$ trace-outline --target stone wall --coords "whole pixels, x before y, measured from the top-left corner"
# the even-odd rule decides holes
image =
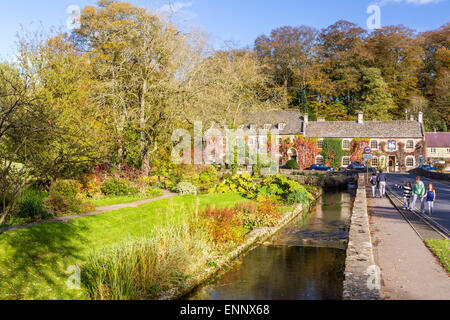
[[[304,172],[299,175],[299,171],[287,170],[281,170],[280,172],[290,178],[298,182],[303,185],[318,186],[324,188],[347,189],[348,184],[356,184],[356,179],[351,176],[346,176],[348,175],[338,173],[330,174],[320,174],[316,175],[310,172]]]
[[[344,286],[344,300],[380,300],[379,286],[380,274],[379,269],[375,264],[373,249],[370,231],[367,207],[366,189],[364,175],[360,175],[358,183],[358,188],[352,216],[349,237],[349,242],[347,251]]]

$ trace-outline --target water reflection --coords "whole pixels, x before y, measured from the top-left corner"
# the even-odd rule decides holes
[[[325,193],[319,204],[314,208],[309,216],[300,218],[282,231],[269,242],[251,251],[235,268],[224,275],[215,283],[200,289],[190,298],[194,300],[337,300],[342,298],[343,273],[345,261],[345,251],[348,234],[348,227],[353,198],[347,193]]]

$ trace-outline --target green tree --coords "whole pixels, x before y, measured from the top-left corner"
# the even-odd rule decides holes
[[[392,111],[395,107],[392,98],[391,98],[386,84],[379,69],[375,68],[363,68],[361,81],[362,85],[361,97],[355,102],[355,110],[363,111],[368,119],[387,120],[392,119]]]

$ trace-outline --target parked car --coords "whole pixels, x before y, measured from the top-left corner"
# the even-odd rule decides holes
[[[438,171],[438,170],[430,165],[420,165],[418,168],[423,170],[433,172]]]
[[[334,168],[329,167],[324,165],[320,165],[314,164],[316,165],[313,165],[309,168],[307,170],[315,171],[319,171],[334,172]]]
[[[372,167],[367,167],[366,165],[359,162],[354,162],[345,169],[345,171],[359,172],[364,173],[368,171],[370,172],[368,173],[376,173],[377,171],[377,169]]]

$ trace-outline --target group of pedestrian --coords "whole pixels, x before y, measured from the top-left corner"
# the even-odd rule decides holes
[[[410,181],[406,181],[404,186],[395,185],[396,187],[404,190],[404,210],[414,211],[416,207],[417,201],[420,200],[420,209],[421,213],[425,214],[425,202],[427,203],[428,213],[431,216],[433,212],[437,194],[433,184],[429,184],[426,189],[424,182],[423,183],[418,175],[413,187]]]
[[[420,211],[425,215],[425,201],[427,204],[428,212],[430,216],[433,214],[434,206],[436,199],[437,194],[433,184],[429,184],[426,189],[424,182],[421,181],[421,177],[417,176],[414,185],[409,181],[405,182],[404,186],[395,185],[396,188],[403,189],[404,205],[403,209],[406,210],[414,211],[416,207],[418,200],[420,201]],[[387,179],[385,174],[381,170],[378,175],[374,173],[370,179],[370,183],[372,190],[372,194],[374,198],[377,198],[377,189],[379,192],[380,198],[386,197],[386,191]]]
[[[370,179],[370,185],[371,183],[373,197],[376,198],[377,196],[377,190],[379,190],[380,196],[382,198],[386,196],[387,177],[386,176],[382,170],[381,169],[378,175],[374,173]]]

